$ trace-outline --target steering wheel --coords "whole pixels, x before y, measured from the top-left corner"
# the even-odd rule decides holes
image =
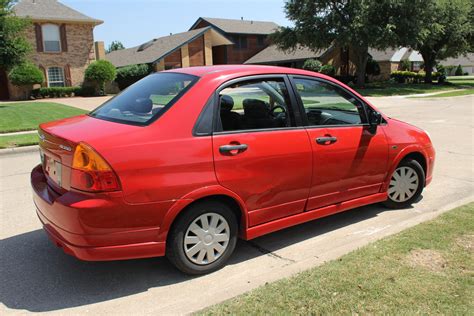
[[[286,117],[287,111],[287,110],[284,106],[280,105],[276,105],[270,110],[270,114],[274,117]],[[280,113],[275,113],[276,108],[277,109],[281,109],[283,111]]]

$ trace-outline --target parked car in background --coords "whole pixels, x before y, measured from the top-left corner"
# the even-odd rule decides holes
[[[44,124],[39,128],[42,163],[32,170],[31,178],[38,215],[51,239],[67,253],[84,260],[111,260],[166,256],[182,271],[191,274],[207,273],[223,267],[235,249],[237,237],[248,240],[287,227],[364,205],[381,202],[391,208],[404,208],[417,201],[423,189],[432,179],[435,152],[429,137],[423,130],[384,115],[352,89],[330,77],[304,70],[265,66],[223,66],[183,68],[151,74],[89,114]]]

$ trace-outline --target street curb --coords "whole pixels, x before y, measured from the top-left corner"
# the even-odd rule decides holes
[[[26,153],[38,152],[39,145],[34,145],[32,146],[16,147],[14,148],[0,149],[0,156],[12,155]]]

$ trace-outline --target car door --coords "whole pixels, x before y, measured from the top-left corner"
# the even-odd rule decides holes
[[[295,105],[294,98],[288,91],[289,80],[286,76],[265,76],[239,79],[226,84],[217,91],[216,98],[218,107],[213,135],[213,150],[216,175],[219,183],[239,195],[245,203],[248,210],[249,225],[253,226],[304,211],[311,183],[312,165],[312,149],[305,129],[297,124],[294,111]]]
[[[382,128],[376,129],[375,133],[370,129],[367,120],[367,111],[373,111],[363,102],[345,89],[331,82],[320,79],[305,77],[293,77],[292,80],[307,128],[313,152],[313,177],[307,206],[307,210],[313,209],[373,194],[378,193],[385,178],[388,160],[388,144]]]

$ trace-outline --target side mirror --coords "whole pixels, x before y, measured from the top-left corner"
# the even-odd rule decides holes
[[[373,134],[375,134],[378,126],[379,125],[382,123],[382,117],[381,113],[374,111],[370,111],[369,116],[369,131]]]

